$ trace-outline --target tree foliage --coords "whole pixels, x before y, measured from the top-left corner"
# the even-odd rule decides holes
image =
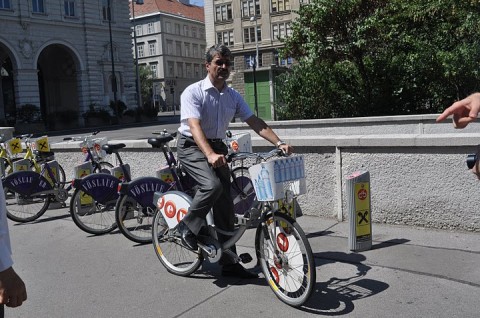
[[[389,0],[314,0],[308,5],[303,5],[298,12],[299,16],[292,24],[292,35],[285,39],[281,55],[295,58],[298,63],[288,72],[280,76],[278,95],[281,101],[279,107],[280,119],[342,117],[429,113],[437,112],[453,101],[479,89],[480,33],[480,0]]]

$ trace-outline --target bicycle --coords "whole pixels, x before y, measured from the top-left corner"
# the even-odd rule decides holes
[[[29,170],[17,171],[12,173],[5,177],[2,181],[5,193],[7,213],[7,217],[13,221],[23,223],[33,221],[42,216],[48,208],[51,202],[56,201],[64,204],[68,197],[68,189],[64,188],[66,183],[57,179],[60,165],[55,161],[48,161],[43,164],[40,173]]]
[[[65,178],[63,170],[57,161],[53,161],[53,152],[39,152],[43,154],[40,159],[34,159],[36,166],[45,160],[38,172],[29,170],[14,172],[4,179],[3,183],[7,200],[7,215],[11,220],[22,223],[34,221],[43,215],[49,207],[51,202],[56,201],[65,206],[69,193],[73,186],[64,180]],[[99,157],[92,154],[94,148],[94,144],[87,142],[88,149],[85,160],[95,167],[92,172],[96,172],[111,166],[109,162],[100,162]],[[21,137],[27,139],[27,153],[25,157],[33,156],[38,152],[33,150],[29,141],[30,135],[25,135]],[[90,135],[79,137],[70,137],[74,139],[89,141],[95,133]],[[19,186],[25,179],[27,185]],[[6,185],[9,181],[11,185]]]
[[[163,192],[174,189],[184,189],[176,170],[177,161],[169,144],[177,135],[164,131],[155,133],[161,136],[150,138],[147,141],[153,148],[160,149],[164,155],[167,166],[157,172],[159,176],[163,174],[165,181],[161,177],[141,177],[134,180],[134,181],[122,183],[119,188],[119,196],[115,210],[115,218],[117,226],[124,236],[134,242],[142,244],[151,243],[151,229],[153,217],[156,210],[153,200],[154,193],[159,191]]]
[[[120,175],[105,172],[101,169],[102,172],[91,174],[81,178],[75,178],[72,183],[74,189],[70,203],[70,213],[75,224],[82,230],[90,234],[97,235],[107,234],[114,230],[117,226],[114,215],[115,211],[116,202],[118,198],[118,188],[122,182],[131,180],[129,166],[124,164],[118,151],[127,145],[120,143],[118,144],[105,144],[100,148],[108,154],[114,154],[119,164],[117,171],[121,171]]]
[[[176,133],[170,133],[165,130],[160,132],[153,132],[161,136],[147,139],[147,141],[153,148],[160,149],[166,161],[166,166],[157,171],[157,177],[142,177],[130,182],[125,182],[120,185],[120,195],[118,199],[115,214],[116,223],[120,231],[129,239],[134,242],[143,244],[152,242],[151,229],[152,223],[156,208],[153,203],[153,194],[157,191],[163,192],[173,190],[185,192],[193,196],[195,191],[195,182],[185,173],[184,173],[169,144],[176,137]],[[243,191],[243,187],[249,189],[248,184],[252,185],[247,176],[249,172],[244,168],[238,167],[233,170],[231,175],[232,181],[232,187],[236,202],[240,202],[237,198],[243,198],[245,202],[253,203],[254,195],[252,196],[251,191],[247,193]],[[243,215],[246,210],[246,204],[235,204],[236,212]],[[143,188],[148,189],[145,193],[141,193]]]
[[[278,209],[278,199],[285,198],[287,201],[306,191],[303,158],[298,156],[287,164],[288,158],[266,161],[280,152],[276,149],[266,154],[256,153],[242,153],[230,155],[232,160],[239,160],[243,158],[255,158],[263,162],[248,168],[253,178],[254,188],[258,201],[263,202],[260,210],[252,208],[246,216],[237,215],[237,226],[233,232],[222,231],[214,226],[212,212],[207,217],[206,223],[209,235],[198,235],[198,250],[190,250],[181,243],[181,239],[176,227],[191,204],[191,197],[184,192],[176,191],[155,194],[154,201],[157,206],[152,229],[152,238],[155,252],[161,263],[170,273],[181,276],[189,276],[197,270],[206,258],[211,262],[218,262],[223,253],[227,253],[237,261],[246,263],[252,260],[251,256],[243,254],[238,256],[229,250],[243,235],[252,222],[259,221],[255,236],[255,249],[258,262],[271,289],[280,300],[291,306],[298,307],[307,301],[313,290],[316,279],[315,267],[312,250],[303,230],[293,218]],[[221,245],[217,239],[217,232],[231,237]],[[269,175],[264,171],[270,171]]]

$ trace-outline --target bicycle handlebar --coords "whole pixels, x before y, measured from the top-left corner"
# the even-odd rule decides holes
[[[63,138],[63,141],[87,141],[89,138],[94,136],[101,132],[99,131],[100,130],[92,132],[90,135],[81,136],[77,136],[67,137]]]
[[[249,158],[262,159],[260,160],[265,161],[271,158],[277,156],[286,156],[286,154],[280,149],[276,148],[268,152],[255,153],[251,152],[246,152],[232,153],[225,156],[227,161],[227,162],[231,162],[239,160],[241,160]]]

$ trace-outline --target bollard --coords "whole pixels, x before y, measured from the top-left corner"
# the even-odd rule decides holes
[[[370,176],[368,171],[357,171],[346,177],[346,186],[348,201],[348,208],[350,220],[349,243],[349,249],[352,251],[364,251],[370,249],[372,245],[371,216]]]

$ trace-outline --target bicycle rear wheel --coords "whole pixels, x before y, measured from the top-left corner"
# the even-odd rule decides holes
[[[190,250],[182,244],[181,239],[176,230],[169,229],[169,228],[161,212],[157,208],[154,218],[152,228],[152,235],[153,245],[157,256],[162,264],[170,273],[181,276],[188,276],[195,272],[199,268],[203,261],[203,258],[199,250],[195,251]]]
[[[155,209],[148,207],[143,207],[127,195],[120,195],[116,205],[115,218],[120,231],[129,239],[134,242],[142,244],[152,242],[152,225]]]
[[[102,161],[96,163],[93,168],[93,173],[106,173],[110,174],[110,169],[113,168],[113,164],[112,164],[108,162]]]
[[[76,188],[70,202],[70,213],[74,222],[79,228],[88,233],[96,235],[106,234],[111,232],[116,228],[115,215],[114,217],[116,200],[113,200],[105,204],[101,204],[93,200],[93,198],[87,195],[79,189]]]
[[[272,290],[279,299],[289,305],[296,307],[300,306],[306,302],[312,293],[316,280],[316,273],[313,255],[310,245],[303,231],[296,221],[288,216],[275,212],[270,215],[257,227],[256,238],[256,251],[264,276]]]
[[[7,213],[7,217],[11,220],[17,222],[24,223],[33,221],[41,217],[45,213],[49,206],[50,202],[50,197],[45,194],[41,194],[21,195],[15,192],[11,189],[5,186],[4,191]]]

